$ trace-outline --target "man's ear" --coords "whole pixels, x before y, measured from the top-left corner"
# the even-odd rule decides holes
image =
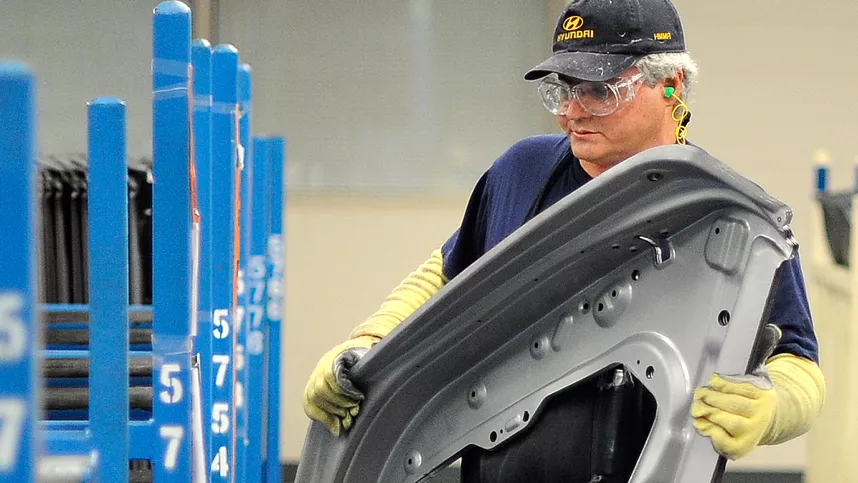
[[[675,94],[676,96],[681,98],[683,94],[683,82],[684,76],[682,71],[678,71],[675,76],[665,79],[665,98],[671,98]]]

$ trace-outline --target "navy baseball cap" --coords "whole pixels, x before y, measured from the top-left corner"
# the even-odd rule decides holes
[[[648,54],[686,51],[685,40],[680,18],[673,4],[668,0],[572,0],[559,17],[553,39],[553,55],[526,73],[525,80],[535,80],[553,73],[588,81],[602,81],[614,78],[632,66],[635,61]]]

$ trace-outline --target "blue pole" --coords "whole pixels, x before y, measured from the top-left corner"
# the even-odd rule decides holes
[[[153,37],[153,168],[155,182],[153,186],[153,371],[153,419],[158,442],[154,459],[154,481],[192,481],[191,446],[190,337],[194,303],[192,299],[192,208],[190,186],[190,108],[191,10],[181,2],[169,1],[157,5],[154,14]]]
[[[218,45],[214,50],[212,61],[213,96],[212,115],[212,191],[218,195],[213,197],[211,208],[213,219],[218,221],[212,225],[212,261],[214,272],[212,278],[213,329],[212,355],[214,363],[215,383],[212,388],[211,407],[212,449],[211,476],[212,482],[232,482],[234,478],[235,435],[234,428],[234,356],[235,332],[233,323],[235,314],[236,294],[235,280],[236,192],[238,126],[237,113],[237,90],[238,52],[232,45]]]
[[[35,483],[37,475],[37,422],[41,393],[37,378],[38,362],[38,320],[36,279],[37,213],[35,209],[35,86],[33,76],[28,68],[20,64],[0,63],[0,177],[4,186],[0,191],[0,206],[4,207],[0,233],[0,333],[0,440],[6,448],[0,448],[0,481]]]
[[[279,458],[280,400],[280,375],[281,321],[284,315],[284,293],[285,245],[282,226],[283,208],[283,195],[284,139],[279,137],[275,137],[270,140],[269,154],[270,166],[270,231],[267,250],[270,276],[267,286],[267,302],[268,340],[267,388],[266,463],[265,478],[267,483],[277,483],[281,481],[281,468]]]
[[[88,204],[89,278],[89,293],[94,295],[90,302],[90,347],[89,404],[90,426],[94,446],[99,456],[97,481],[104,483],[126,483],[129,478],[129,461],[128,332],[128,228],[125,105],[119,99],[100,98],[88,104],[89,188]]]
[[[268,228],[268,201],[270,194],[270,184],[268,180],[268,142],[266,138],[254,137],[252,148],[252,162],[253,166],[252,179],[254,190],[252,202],[250,257],[246,274],[249,286],[255,287],[247,309],[248,330],[247,349],[249,381],[247,386],[246,397],[250,401],[248,417],[248,440],[253,443],[248,446],[246,460],[247,464],[246,483],[258,483],[262,482],[264,433],[263,424],[263,415],[266,403],[264,390],[266,382],[264,367],[265,331],[267,324],[265,317],[265,307],[267,270],[265,257]]]
[[[194,73],[194,137],[197,183],[198,209],[201,219],[200,271],[199,277],[198,329],[195,341],[196,352],[199,356],[202,380],[201,388],[204,454],[206,463],[211,462],[214,457],[211,447],[211,407],[208,403],[211,399],[213,379],[212,344],[212,249],[211,228],[214,222],[212,214],[212,203],[211,116],[212,94],[211,67],[212,55],[210,42],[204,40],[195,40],[192,46],[192,58]]]
[[[816,191],[820,193],[826,192],[827,188],[827,181],[828,167],[824,166],[818,166],[816,169]]]
[[[242,158],[239,163],[243,168],[241,174],[240,242],[239,287],[239,303],[237,340],[235,369],[237,373],[235,390],[236,412],[236,467],[235,474],[237,481],[246,482],[246,461],[247,449],[250,443],[248,436],[248,426],[249,404],[246,395],[248,388],[248,376],[246,343],[248,331],[247,314],[250,300],[256,289],[247,278],[247,265],[250,257],[252,200],[253,196],[252,179],[252,160],[250,143],[252,86],[251,85],[251,67],[246,64],[240,64],[238,74],[238,100],[240,108],[239,134],[240,142],[239,154]]]

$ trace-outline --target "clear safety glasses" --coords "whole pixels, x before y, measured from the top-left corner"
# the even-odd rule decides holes
[[[575,99],[583,110],[594,116],[607,116],[616,111],[619,107],[632,101],[635,95],[634,85],[644,76],[641,72],[631,77],[608,82],[581,82],[571,85],[560,79],[557,74],[552,74],[546,77],[540,82],[538,90],[547,110],[556,115],[566,114],[571,101]]]

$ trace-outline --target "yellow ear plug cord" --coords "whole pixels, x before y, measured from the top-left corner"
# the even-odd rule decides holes
[[[680,97],[675,94],[675,87],[665,87],[665,98],[675,98],[678,103],[674,108],[672,112],[672,119],[677,122],[677,126],[675,130],[675,138],[677,143],[682,145],[686,144],[687,130],[686,123],[690,113],[690,111],[688,107]]]

